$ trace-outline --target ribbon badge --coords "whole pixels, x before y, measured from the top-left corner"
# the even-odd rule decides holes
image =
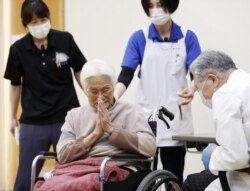
[[[69,63],[67,62],[69,57],[68,55],[64,53],[60,53],[56,52],[56,61],[55,62],[58,68],[60,68],[64,65],[67,65]]]

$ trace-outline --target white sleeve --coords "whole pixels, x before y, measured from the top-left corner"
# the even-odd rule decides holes
[[[244,131],[242,118],[242,103],[241,98],[237,97],[233,93],[229,93],[217,92],[213,97],[213,116],[215,124],[216,132],[216,141],[220,146],[216,148],[212,154],[211,159],[209,165],[210,171],[217,175],[217,171],[222,170],[226,171],[231,170],[240,169],[248,166],[249,155],[248,152],[248,146],[246,138]]]

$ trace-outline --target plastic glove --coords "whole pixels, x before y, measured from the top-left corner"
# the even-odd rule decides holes
[[[209,143],[207,147],[203,150],[202,155],[202,161],[205,168],[205,169],[209,169],[209,164],[211,156],[210,155],[210,149],[216,145],[217,144],[211,143]]]

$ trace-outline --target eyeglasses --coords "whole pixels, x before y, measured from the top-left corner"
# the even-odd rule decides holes
[[[100,93],[102,96],[107,96],[112,92],[113,88],[114,87],[108,86],[106,86],[100,89],[94,88],[89,87],[91,88],[88,88],[86,92],[91,96],[96,97],[98,97]]]

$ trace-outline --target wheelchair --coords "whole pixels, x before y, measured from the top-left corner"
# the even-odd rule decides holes
[[[230,189],[226,174],[227,171],[219,171],[218,175],[222,188],[223,191],[231,191],[231,189]],[[242,169],[234,170],[237,171],[249,174],[250,177],[250,167]],[[249,164],[250,166],[250,162],[249,160]]]
[[[99,180],[100,184],[100,191],[162,191],[181,191],[181,183],[174,174],[166,170],[154,170],[154,162],[157,156],[149,158],[136,154],[120,154],[118,155],[108,156],[103,159],[100,168]],[[125,180],[118,182],[106,182],[105,171],[106,164],[111,161],[134,162],[144,162],[149,164],[150,168],[145,169],[136,171],[136,170],[132,171]],[[52,152],[40,152],[40,154],[34,158],[32,165],[31,178],[31,191],[32,191],[35,185],[36,180],[42,179],[37,176],[36,168],[38,160],[56,159],[56,153]],[[163,115],[167,116],[171,120],[174,118],[173,114],[163,107],[154,110],[154,113],[149,117],[148,121],[152,129],[154,134],[156,135],[156,125],[157,127],[156,118],[157,116],[169,127]]]

